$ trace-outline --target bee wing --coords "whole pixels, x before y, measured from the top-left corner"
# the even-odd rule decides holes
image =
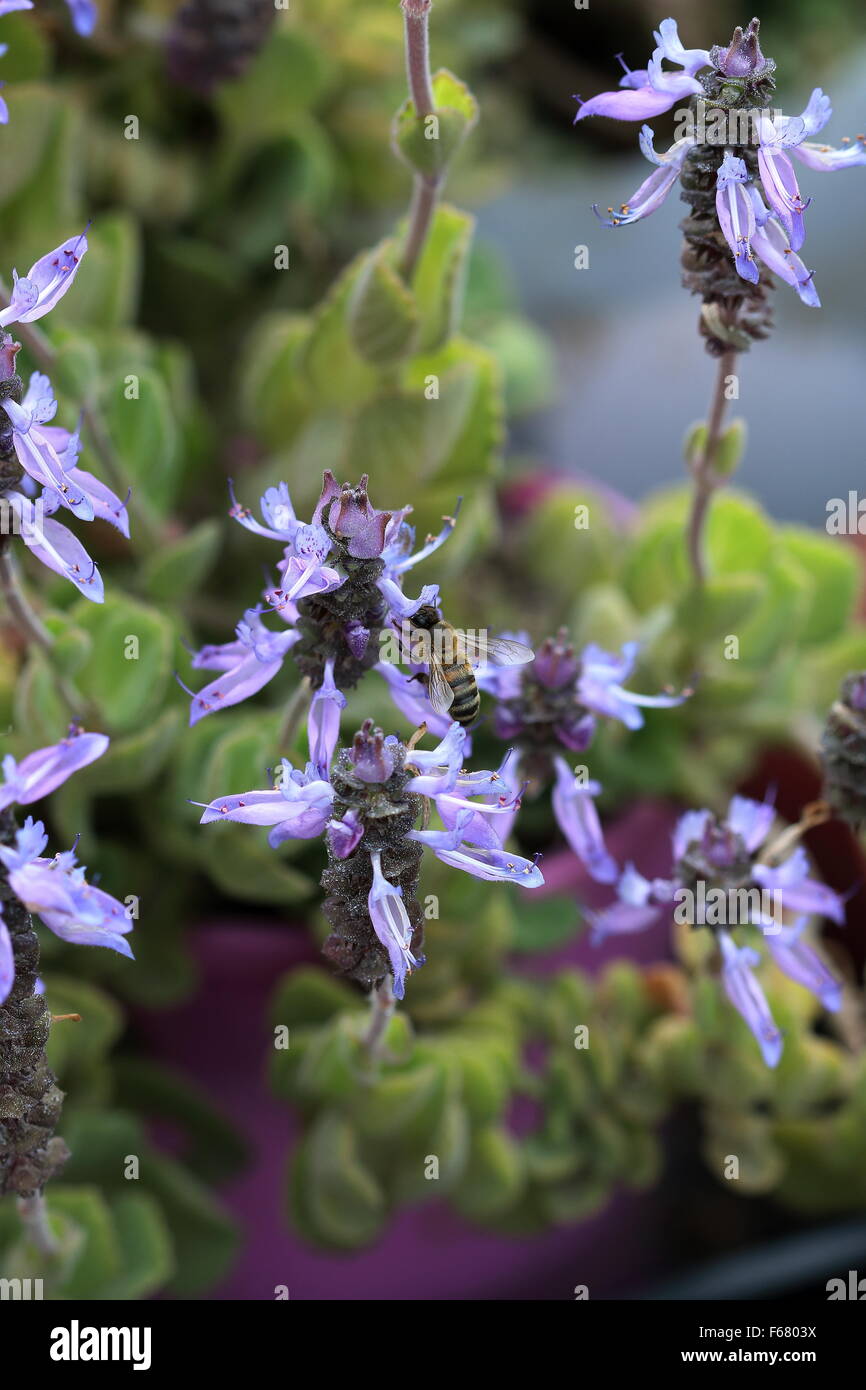
[[[430,661],[428,669],[427,692],[431,704],[435,712],[441,714],[447,714],[453,702],[453,693],[445,677],[441,664],[435,658]]]
[[[484,630],[476,631],[460,631],[458,635],[461,646],[467,660],[485,665],[507,666],[525,664],[534,659],[534,651],[525,644],[512,639],[486,636]]]

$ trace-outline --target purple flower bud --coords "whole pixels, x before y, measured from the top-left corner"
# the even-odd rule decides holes
[[[336,858],[341,859],[347,858],[354,852],[364,835],[364,827],[355,811],[350,809],[342,820],[331,819],[328,823],[327,828],[327,837],[330,849]]]
[[[359,661],[363,659],[370,639],[370,630],[357,620],[351,620],[345,625],[344,632],[346,643],[355,659]]]
[[[0,380],[6,381],[17,375],[15,359],[21,348],[21,344],[14,341],[11,336],[4,333],[0,342]]]
[[[574,647],[567,639],[567,631],[563,627],[555,638],[548,638],[542,644],[536,656],[531,672],[532,677],[540,684],[550,690],[557,690],[574,681],[578,675],[580,664],[575,654]]]
[[[338,495],[331,503],[328,515],[328,523],[333,534],[340,540],[347,543],[348,553],[355,558],[370,559],[381,556],[385,543],[385,534],[393,513],[379,511],[372,506],[367,493],[368,475],[364,475],[356,488],[344,483]],[[323,498],[328,487],[326,482]]]
[[[734,78],[750,77],[765,70],[768,65],[760,48],[759,39],[760,21],[753,17],[745,33],[740,25],[735,28],[730,45],[727,50],[717,46],[712,50],[711,57],[717,68],[726,76]]]
[[[374,727],[372,720],[366,720],[359,731],[355,735],[352,747],[348,754],[356,775],[362,782],[380,784],[387,782],[394,772],[395,760],[381,729]]]

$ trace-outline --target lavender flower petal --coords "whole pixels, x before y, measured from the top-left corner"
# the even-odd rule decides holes
[[[85,733],[79,726],[72,726],[67,737],[58,743],[33,752],[17,763],[10,754],[3,758],[2,767],[5,784],[0,789],[0,811],[13,804],[28,805],[48,795],[64,783],[73,773],[97,760],[108,748],[110,740],[105,734]]]
[[[13,272],[13,288],[9,307],[0,312],[0,327],[7,327],[18,322],[34,322],[50,311],[67,291],[75,277],[88,247],[87,237],[83,234],[68,240],[36,262],[30,269],[26,277],[18,277],[17,272]]]
[[[553,808],[558,823],[571,848],[597,882],[611,883],[617,880],[619,870],[616,863],[606,848],[598,815],[593,798],[601,789],[597,783],[578,784],[571,770],[562,758],[555,757],[556,780],[552,796]]]
[[[723,959],[722,982],[729,1000],[742,1016],[758,1042],[766,1064],[774,1068],[779,1062],[783,1047],[782,1034],[774,1022],[764,992],[751,969],[761,961],[757,953],[749,947],[737,947],[728,933],[720,931],[719,940]]]
[[[819,956],[802,938],[806,923],[803,918],[793,926],[767,937],[768,949],[777,966],[791,979],[802,985],[817,997],[828,1011],[835,1012],[842,1006],[842,984],[832,974]]]
[[[381,851],[373,851],[370,856],[373,873],[373,885],[368,896],[368,908],[371,922],[378,938],[388,953],[394,982],[394,994],[397,999],[404,998],[406,975],[422,963],[412,954],[411,945],[413,930],[406,908],[402,900],[402,889],[390,883],[384,876],[381,865]]]

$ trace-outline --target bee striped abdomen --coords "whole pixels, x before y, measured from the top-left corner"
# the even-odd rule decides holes
[[[470,667],[459,665],[444,668],[444,676],[453,694],[453,702],[448,712],[454,721],[465,726],[471,724],[478,715],[480,707],[480,696],[474,675]]]

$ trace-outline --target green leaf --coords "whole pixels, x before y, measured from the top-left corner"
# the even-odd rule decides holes
[[[316,405],[344,410],[371,397],[379,384],[379,375],[375,368],[360,355],[350,337],[347,318],[349,300],[367,259],[363,254],[352,262],[334,284],[328,295],[314,314],[310,334],[300,350],[299,367],[304,374]]]
[[[443,68],[432,79],[435,115],[419,118],[410,98],[397,111],[392,128],[392,144],[395,151],[413,170],[425,177],[436,178],[442,174],[477,120],[479,108],[467,85]]]
[[[179,434],[168,391],[161,377],[147,367],[129,373],[118,371],[105,402],[107,426],[114,447],[133,488],[133,496],[130,506],[131,530],[135,529],[135,492],[140,490],[150,505],[163,516],[169,509],[179,489],[180,473],[178,466]]]
[[[526,893],[512,907],[512,935],[511,948],[521,954],[530,954],[549,951],[576,937],[581,925],[580,907],[571,899],[558,897],[531,898]]]
[[[362,1162],[354,1133],[349,1123],[335,1112],[325,1111],[319,1115],[296,1152],[292,1168],[290,1189],[292,1214],[302,1233],[317,1242],[340,1249],[357,1249],[370,1244],[379,1233],[386,1215],[385,1196],[374,1175]]]
[[[165,1156],[149,1153],[142,1172],[142,1186],[155,1196],[164,1212],[174,1246],[176,1268],[167,1289],[179,1297],[194,1296],[211,1287],[224,1276],[237,1250],[238,1236],[234,1223],[206,1188],[179,1164]]]
[[[63,323],[92,326],[102,330],[127,324],[134,316],[137,305],[140,283],[140,246],[138,221],[127,212],[109,212],[101,215],[88,234],[89,249],[84,264],[86,273],[77,275],[74,291],[63,299]],[[162,467],[164,460],[155,457],[150,460],[151,467]]]
[[[336,979],[321,969],[311,966],[296,969],[286,975],[278,985],[270,1011],[272,1024],[296,1028],[309,1024],[325,1023],[338,1013],[350,1008],[362,1010],[364,1006],[362,998],[345,983]]]
[[[466,1172],[454,1191],[453,1200],[461,1213],[476,1220],[485,1221],[502,1213],[518,1201],[525,1181],[525,1168],[519,1148],[506,1132],[496,1127],[485,1127],[474,1132]]]
[[[259,320],[246,352],[241,381],[242,402],[247,423],[255,430],[256,436],[267,448],[285,448],[291,443],[309,413],[309,403],[298,368],[301,351],[310,333],[309,320],[298,315],[275,314]]]
[[[175,1269],[171,1233],[159,1205],[145,1192],[131,1192],[118,1198],[110,1205],[120,1254],[121,1274],[110,1283],[101,1297],[113,1300],[141,1300],[158,1291],[169,1281]]]
[[[799,639],[805,646],[822,643],[841,635],[853,613],[857,597],[862,585],[862,567],[856,551],[836,539],[794,526],[780,529],[780,540],[785,552],[802,565],[813,584],[810,606]]]
[[[411,294],[391,263],[394,243],[387,240],[366,257],[354,282],[347,304],[347,322],[351,342],[365,360],[381,368],[397,363],[411,352],[418,328],[418,308]]]
[[[183,1156],[184,1163],[203,1179],[214,1183],[224,1181],[242,1169],[249,1156],[248,1147],[230,1122],[212,1106],[205,1092],[180,1075],[146,1058],[128,1056],[117,1059],[114,1065],[117,1101],[152,1119],[168,1120],[181,1130],[186,1140]]]
[[[60,93],[39,85],[26,85],[20,82],[15,86],[14,113],[9,124],[0,127],[0,201],[4,206],[37,175],[51,140],[56,135],[62,102]],[[26,263],[19,266],[19,273],[24,274],[29,266],[45,251],[34,248]],[[9,277],[9,269],[4,266],[3,279]]]
[[[484,477],[495,477],[499,472],[504,435],[504,411],[501,376],[498,364],[489,350],[456,335],[436,354],[415,357],[407,366],[402,384],[405,391],[431,408],[445,403],[446,410],[438,425],[447,435],[447,451],[436,450],[435,479],[440,490],[451,484],[458,492],[470,479],[475,489]],[[439,400],[432,394],[438,389]]]
[[[443,203],[437,209],[412,281],[412,288],[421,321],[418,349],[423,352],[437,352],[459,328],[465,287],[467,265],[475,223],[474,217]]]
[[[738,468],[744,455],[747,441],[747,423],[741,419],[735,419],[723,433],[717,447],[713,463],[714,472],[721,477],[730,477]]]
[[[430,1133],[438,1121],[449,1091],[448,1075],[441,1064],[431,1062],[383,1075],[358,1093],[353,1115],[359,1133],[365,1137],[381,1139],[398,1139],[420,1132]]]
[[[158,600],[175,601],[198,589],[212,568],[223,536],[223,526],[214,519],[201,522],[177,541],[164,545],[147,558],[142,568],[142,584],[150,596]]]
[[[77,680],[82,693],[104,712],[108,731],[117,733],[138,732],[158,710],[171,675],[173,651],[173,631],[169,619],[155,610],[115,592],[109,591],[102,606],[82,601],[73,608],[72,615],[78,626],[91,636],[93,643],[92,658]]]
[[[107,994],[87,981],[58,974],[52,971],[45,974],[45,996],[52,1014],[79,1013],[81,1022],[66,1021],[52,1025],[46,1049],[49,1064],[63,1086],[68,1086],[74,1077],[85,1074],[109,1052],[122,1030],[122,1015],[116,1002]]]
[[[711,578],[700,588],[693,588],[685,594],[677,606],[674,623],[697,641],[708,641],[737,632],[737,625],[760,604],[767,590],[766,582],[760,575],[734,574],[718,578]]]

